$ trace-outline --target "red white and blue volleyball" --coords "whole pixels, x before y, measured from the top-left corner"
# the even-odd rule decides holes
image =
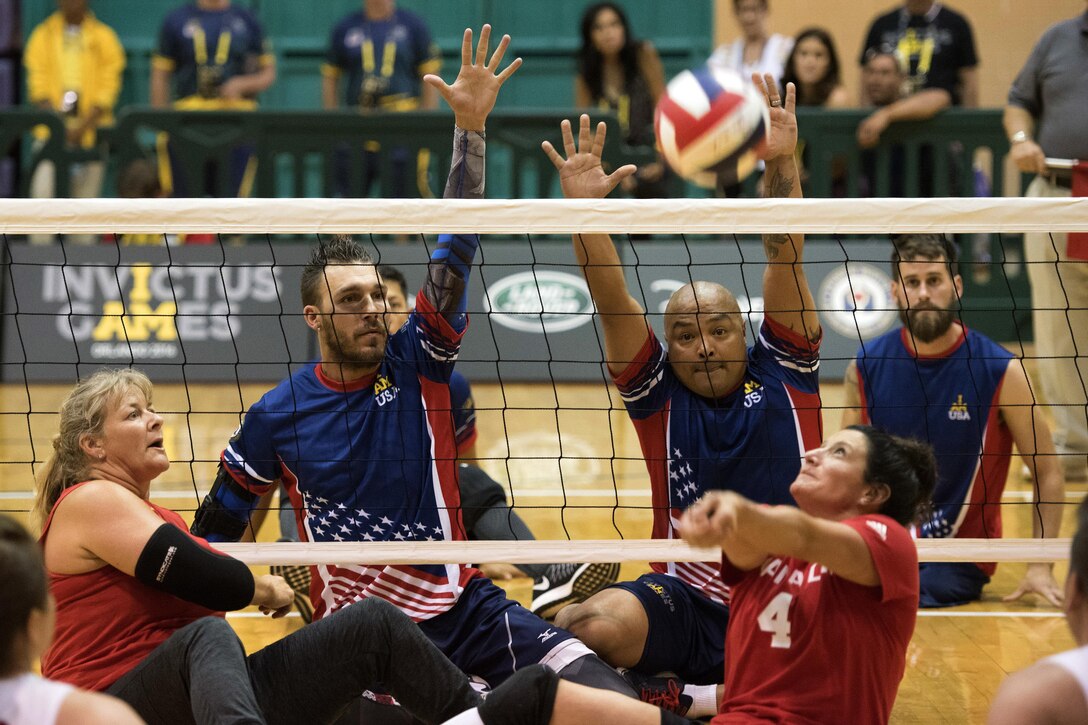
[[[655,119],[656,137],[663,156],[671,168],[684,178],[707,188],[720,184],[728,186],[739,182],[754,170],[765,148],[766,133],[769,126],[769,114],[763,95],[752,83],[733,71],[703,67],[682,72],[670,81],[656,108]]]

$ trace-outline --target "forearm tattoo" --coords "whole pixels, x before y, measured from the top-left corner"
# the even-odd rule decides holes
[[[468,131],[455,127],[451,168],[444,192],[444,198],[484,199],[485,155],[485,134],[481,132]]]

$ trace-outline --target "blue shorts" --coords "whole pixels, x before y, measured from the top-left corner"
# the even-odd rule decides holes
[[[506,596],[505,592],[486,578],[479,577],[469,582],[456,605],[450,610],[436,617],[419,623],[421,630],[456,666],[466,673],[481,679],[491,688],[496,687],[520,668],[539,663],[558,671],[571,662],[592,652],[587,646],[568,632],[546,622]]]
[[[926,562],[919,565],[920,594],[919,606],[923,608],[933,608],[960,605],[979,600],[984,586],[991,580],[976,564],[967,562]]]
[[[618,583],[613,586],[630,592],[638,598],[646,613],[649,623],[647,639],[641,658],[633,669],[645,674],[673,673],[690,684],[718,684],[724,681],[724,642],[729,613],[728,608],[709,599],[692,586],[673,576],[656,573],[640,576],[636,581]]]

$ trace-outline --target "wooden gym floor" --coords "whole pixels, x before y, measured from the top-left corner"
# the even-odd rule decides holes
[[[474,390],[478,414],[478,450],[482,466],[501,482],[512,482],[509,497],[539,539],[647,538],[649,534],[649,494],[635,434],[615,393],[600,385],[476,384]],[[980,603],[920,614],[893,716],[896,723],[983,723],[991,700],[1004,675],[1074,644],[1059,611],[1032,597],[1007,605],[1000,598],[1014,589],[1025,567],[1019,564],[1002,564]],[[214,476],[217,455],[240,421],[239,413],[258,398],[269,386],[175,385],[158,385],[154,405],[166,416],[166,446],[175,465],[155,485],[156,501],[188,514],[198,500],[193,481],[202,494]],[[30,505],[31,461],[45,459],[55,427],[55,412],[67,386],[0,386],[0,508],[23,518]],[[1020,477],[1018,462],[1014,462],[1005,498],[1004,524],[1007,537],[1030,537],[1031,484]],[[251,651],[301,626],[297,616],[273,621],[247,610],[229,619]],[[830,434],[839,428],[840,384],[824,384],[825,431]],[[1086,492],[1083,484],[1069,486],[1063,536],[1071,535],[1074,506]],[[524,604],[530,599],[530,581],[524,578],[499,583]],[[639,564],[625,564],[621,576],[632,579],[646,569]],[[268,523],[259,534],[262,541],[276,539],[275,525]],[[1060,582],[1064,580],[1066,565],[1055,567]]]

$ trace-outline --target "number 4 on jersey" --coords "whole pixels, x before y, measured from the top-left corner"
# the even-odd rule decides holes
[[[758,617],[757,622],[762,631],[771,633],[771,648],[789,648],[791,645],[789,613],[789,609],[793,599],[793,594],[781,592],[771,600]]]

